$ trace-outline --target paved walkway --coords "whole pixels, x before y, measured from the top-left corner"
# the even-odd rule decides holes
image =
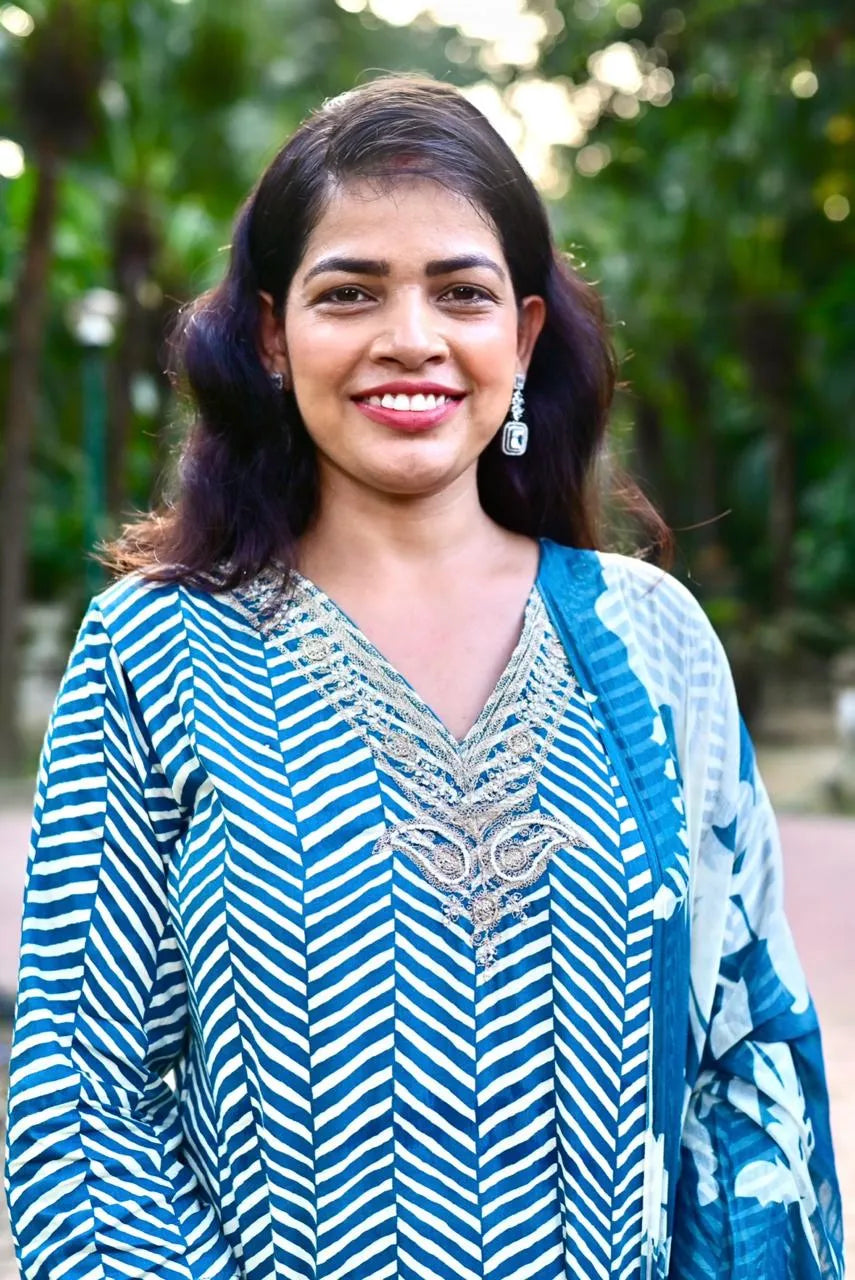
[[[839,1168],[844,1191],[845,1221],[851,1256],[855,1265],[855,1030],[855,845],[855,819],[793,815],[781,816],[781,830],[784,849],[786,901],[791,925],[821,1018],[832,1103],[832,1116]],[[29,820],[25,806],[17,804],[0,812],[0,995],[11,993],[15,979],[19,923]],[[16,1274],[0,1219],[0,1280],[13,1280]]]

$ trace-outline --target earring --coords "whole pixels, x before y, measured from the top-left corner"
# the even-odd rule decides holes
[[[523,390],[525,383],[525,376],[519,372],[515,377],[509,420],[505,422],[502,434],[501,447],[504,454],[515,457],[523,455],[526,451],[528,443],[529,431],[527,424],[522,420],[524,411],[524,399]]]
[[[281,392],[284,387],[284,376],[282,372],[274,372],[270,374],[270,381],[273,387],[277,392]]]

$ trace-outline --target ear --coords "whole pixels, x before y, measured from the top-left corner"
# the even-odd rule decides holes
[[[275,314],[272,295],[264,291],[258,291],[259,305],[258,344],[260,358],[268,373],[283,373],[285,387],[291,386],[290,369],[285,341],[284,318]]]
[[[546,305],[544,299],[536,294],[523,299],[518,309],[518,338],[517,353],[520,370],[526,374],[536,342],[543,328],[546,317]]]

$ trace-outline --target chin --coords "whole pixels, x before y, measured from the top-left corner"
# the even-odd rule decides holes
[[[375,491],[399,497],[427,497],[443,491],[455,483],[459,478],[459,473],[435,469],[427,469],[418,473],[395,473],[372,476],[368,482]]]
[[[470,469],[474,472],[477,462],[477,457],[471,460],[425,460],[403,467],[377,469],[375,476],[375,486],[388,492],[406,496],[431,495],[441,491],[458,482]]]
[[[471,469],[474,474],[479,454],[460,456],[456,451],[445,448],[420,448],[406,450],[406,455],[391,459],[387,454],[381,458],[366,458],[360,467],[347,468],[351,475],[376,490],[400,496],[428,496],[443,490],[456,482]],[[423,447],[426,442],[417,442]]]

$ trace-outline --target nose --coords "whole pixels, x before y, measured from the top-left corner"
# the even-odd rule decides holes
[[[393,362],[408,368],[414,368],[444,360],[448,355],[448,345],[442,330],[442,318],[432,306],[430,300],[417,288],[400,291],[388,299],[381,312],[382,324],[371,346],[371,357],[378,362]]]

